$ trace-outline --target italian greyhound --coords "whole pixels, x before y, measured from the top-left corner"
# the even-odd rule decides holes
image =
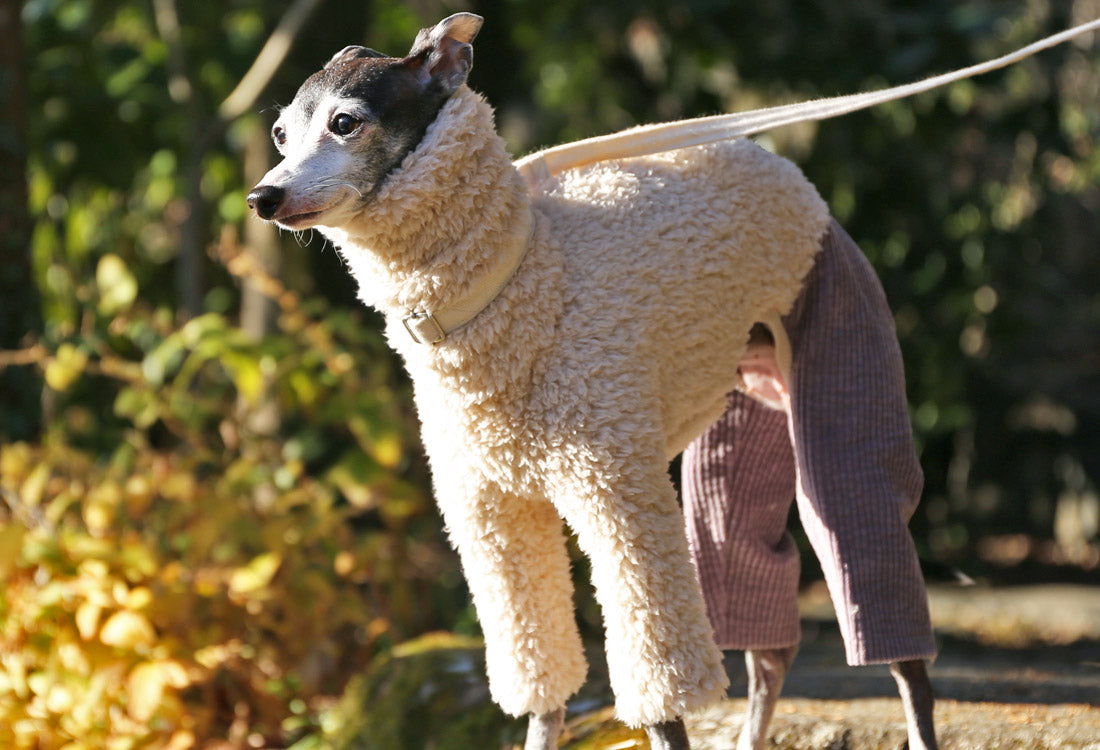
[[[370,284],[350,252],[362,250],[355,242],[368,231],[375,202],[417,149],[447,103],[464,87],[473,59],[471,42],[481,26],[482,18],[462,12],[420,32],[408,56],[394,58],[361,46],[349,46],[337,53],[321,70],[308,78],[272,128],[272,138],[283,159],[249,194],[246,201],[259,217],[293,231],[315,227],[338,244],[363,286]],[[782,683],[796,648],[746,652],[749,680],[749,708],[738,749],[762,748]],[[933,696],[923,661],[907,661],[890,665],[905,706],[909,729],[909,745],[914,750],[930,750],[936,747],[932,722]],[[455,330],[477,325],[476,317],[521,272],[509,267],[493,284],[487,300],[481,300],[472,318],[459,313],[450,324],[442,316],[415,311],[396,319],[387,330],[392,339],[406,329],[416,344],[436,345],[441,353]],[[781,397],[784,386],[776,371],[774,351],[759,341],[751,341],[742,361],[742,379],[766,401]],[[550,750],[558,745],[565,709],[560,705],[531,715],[525,750]],[[644,723],[652,747],[662,750],[688,750],[689,742],[681,716]],[[403,350],[411,372],[422,365],[420,350]],[[421,411],[422,419],[438,419]]]

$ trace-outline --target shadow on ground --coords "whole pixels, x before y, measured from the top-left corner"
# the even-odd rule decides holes
[[[1037,585],[1010,587],[930,587],[929,596],[940,652],[930,671],[937,697],[937,733],[943,750],[975,750],[988,748],[1100,750],[1100,587],[1074,585]],[[828,597],[821,587],[812,587],[802,595],[803,645],[788,677],[770,736],[773,748],[791,750],[905,747],[905,718],[887,666],[851,668],[844,663],[843,646]],[[688,720],[695,750],[733,749],[746,703],[735,698]],[[744,696],[747,685],[740,652],[726,655],[732,696]],[[640,739],[633,747],[646,747]]]

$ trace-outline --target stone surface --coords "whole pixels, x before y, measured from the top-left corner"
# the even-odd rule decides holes
[[[1100,586],[931,587],[931,607],[941,651],[930,672],[937,695],[937,728],[942,750],[1100,750]],[[401,646],[352,684],[331,718],[328,736],[333,750],[408,750],[412,748],[514,750],[521,745],[527,721],[507,718],[489,701],[480,642],[446,635],[429,635]],[[791,670],[770,729],[771,748],[781,750],[897,750],[905,745],[906,731],[901,705],[887,666],[849,668],[827,595],[817,586],[803,593],[803,644]],[[615,721],[599,643],[592,646],[589,682],[569,707],[561,747],[571,750],[642,750],[649,747],[641,730],[632,730]],[[746,683],[742,653],[727,654],[732,698],[686,720],[694,750],[733,750],[744,711]]]
[[[933,586],[930,590],[931,609],[941,650],[930,672],[937,695],[936,722],[942,750],[1016,749],[1021,750],[1100,750],[1100,586],[1043,585],[1001,588]],[[790,672],[769,734],[772,749],[782,750],[820,750],[897,749],[906,746],[905,719],[887,666],[852,668],[844,663],[843,648],[827,596],[821,587],[811,587],[802,597],[804,628],[802,649]],[[741,653],[730,653],[726,661],[731,677],[730,699],[686,720],[694,750],[732,750],[745,708],[745,680]],[[644,737],[615,724],[606,708],[571,722],[563,746],[574,750],[647,748]]]

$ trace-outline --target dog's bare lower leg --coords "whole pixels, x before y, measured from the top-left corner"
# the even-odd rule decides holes
[[[765,746],[768,727],[776,706],[786,674],[798,650],[797,644],[787,647],[746,651],[746,664],[748,675],[748,706],[746,715],[738,741],[737,750],[759,750]]]
[[[538,715],[532,714],[530,717],[524,750],[555,750],[558,746],[557,741],[562,729],[564,719],[565,709],[560,708],[549,713]]]
[[[651,725],[647,725],[645,729],[652,750],[691,750],[684,723],[681,718],[676,719]]]
[[[925,662],[922,659],[891,663],[890,670],[898,686],[907,720],[908,746],[910,750],[934,750],[938,747],[935,737],[933,718],[934,697]]]

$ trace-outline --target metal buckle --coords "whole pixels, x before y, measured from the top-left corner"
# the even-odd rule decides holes
[[[437,344],[446,338],[446,332],[430,312],[422,311],[415,311],[401,319],[413,341],[422,344]]]

